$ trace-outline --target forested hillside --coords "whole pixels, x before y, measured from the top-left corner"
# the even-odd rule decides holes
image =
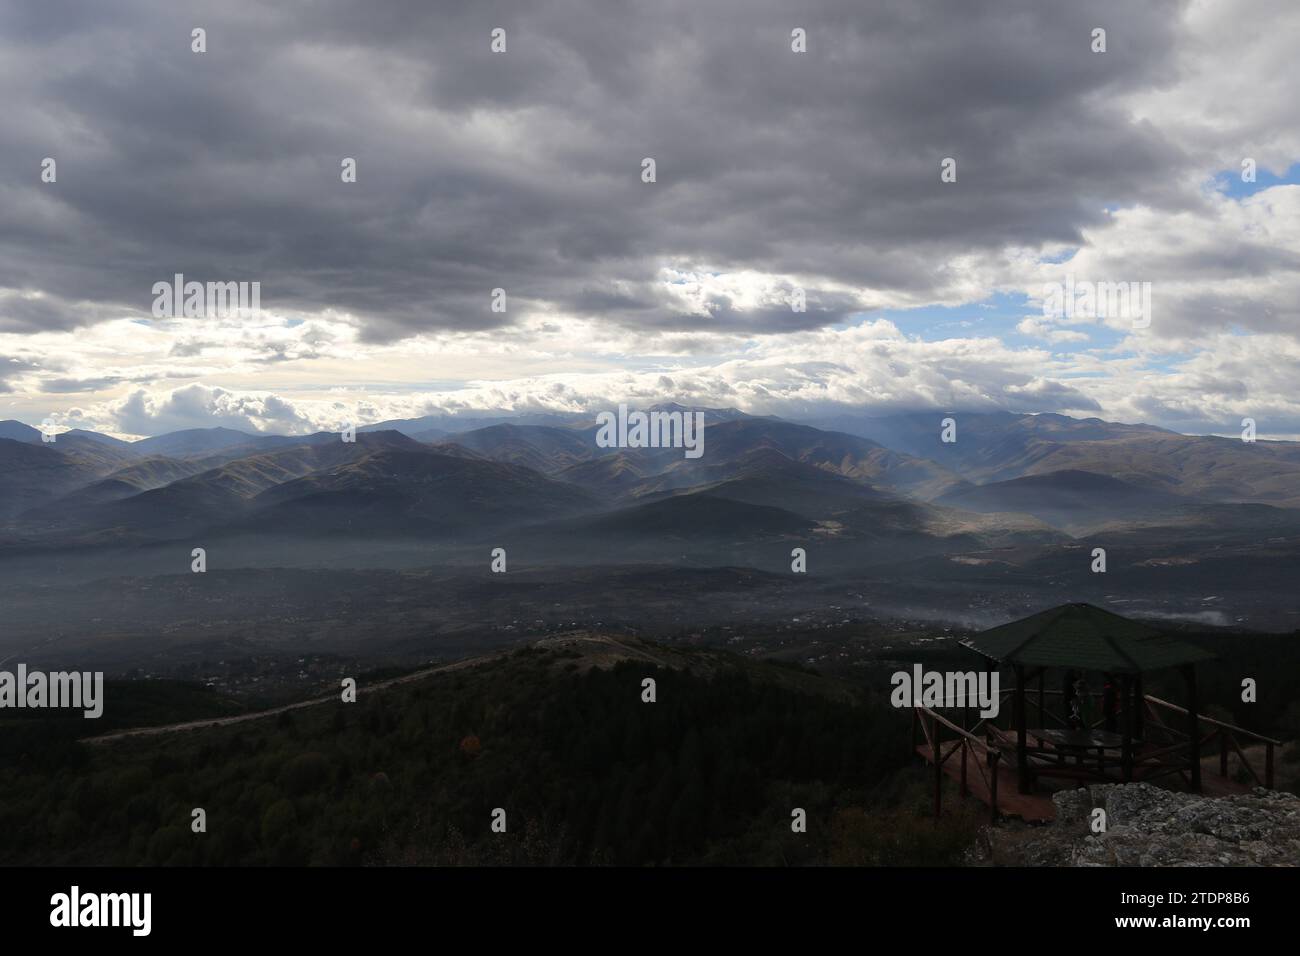
[[[976,817],[952,817],[937,828],[919,812],[926,797],[906,759],[907,715],[846,684],[788,666],[756,663],[718,652],[672,650],[623,639],[595,647],[578,640],[519,650],[482,665],[367,694],[363,683],[357,703],[331,702],[262,720],[108,743],[75,743],[34,722],[8,727],[0,783],[0,861],[5,863],[240,864],[489,863],[630,864],[951,861],[973,837]],[[191,832],[193,809],[206,810],[207,833]],[[793,809],[807,812],[807,833],[792,833]],[[506,833],[491,831],[494,809],[506,811]],[[656,680],[655,703],[642,701],[645,677]]]

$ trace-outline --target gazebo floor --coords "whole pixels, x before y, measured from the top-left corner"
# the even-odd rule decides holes
[[[1018,776],[1014,761],[1004,758],[998,765],[998,809],[1000,814],[1034,823],[1052,822],[1057,816],[1051,793],[1069,786],[1069,781],[1043,780],[1058,785],[1049,789],[1040,784],[1032,794],[1021,794],[1018,789]],[[1218,797],[1249,793],[1253,787],[1219,775],[1217,757],[1203,760],[1201,793],[1205,796]],[[968,763],[967,786],[969,794],[987,805],[991,803],[991,794],[985,779],[989,768],[981,761],[978,769],[973,759]],[[945,775],[959,785],[961,773],[960,756],[955,754],[943,762],[942,769]],[[1167,789],[1188,790],[1180,775],[1168,775],[1149,782]],[[915,751],[929,764],[933,757],[931,747],[922,743]],[[1121,783],[1119,778],[1108,782]]]

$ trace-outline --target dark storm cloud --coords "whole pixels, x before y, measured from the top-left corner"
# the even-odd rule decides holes
[[[50,330],[69,329],[76,326],[78,310],[74,305],[50,296],[0,292],[0,332],[20,332],[32,330]]]
[[[1094,399],[1068,384],[1053,380],[1039,378],[1022,385],[1008,385],[1004,390],[1008,406],[1029,411],[1059,410],[1103,412],[1102,406]]]
[[[836,322],[860,306],[836,288],[871,288],[920,300],[942,296],[952,279],[941,267],[950,257],[1076,237],[1113,204],[1180,205],[1172,183],[1185,160],[1148,126],[1130,124],[1111,96],[1166,80],[1178,1],[1059,4],[1030,0],[759,2],[357,2],[81,3],[47,2],[0,9],[0,75],[7,111],[0,138],[0,287],[39,291],[77,308],[0,301],[0,330],[64,328],[101,317],[104,303],[148,312],[152,284],[180,272],[197,281],[260,281],[265,308],[355,311],[369,340],[394,339],[420,330],[488,328],[532,310],[556,309],[653,330],[785,331]],[[714,300],[701,317],[666,296],[660,268],[800,276],[809,285],[807,313]],[[1109,53],[1089,52],[1090,30],[1107,27]],[[940,160],[957,158],[958,183],[939,183]],[[341,158],[358,160],[359,183],[340,183]],[[208,53],[190,53],[190,29],[206,28]],[[488,310],[495,286],[510,294],[507,315]],[[793,27],[807,29],[809,53],[790,53]],[[58,160],[58,183],[39,182],[40,161]],[[508,53],[490,53],[489,32],[507,29]],[[640,161],[656,159],[658,183],[640,182]]]
[[[90,392],[111,387],[129,379],[122,376],[104,376],[91,378],[64,378],[46,379],[41,384],[41,391],[47,394],[74,394]]]
[[[10,356],[0,355],[0,393],[8,393],[14,390],[10,380],[29,372],[37,370],[37,366],[25,360]]]

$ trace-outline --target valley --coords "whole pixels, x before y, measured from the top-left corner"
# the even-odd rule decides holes
[[[945,627],[985,627],[1070,598],[1165,621],[1280,632],[1300,628],[1293,573],[1300,559],[1300,516],[1279,473],[1300,460],[1300,446],[1177,436],[1163,430],[1056,416],[962,415],[956,444],[940,443],[935,421],[917,416],[839,423],[891,442],[723,409],[701,410],[705,455],[693,460],[670,448],[602,448],[592,421],[492,422],[464,431],[426,420],[363,428],[350,443],[333,434],[256,436],[222,428],[179,432],[131,443],[89,433],[68,433],[47,444],[27,425],[0,422],[4,524],[0,531],[0,593],[7,613],[0,654],[165,676],[248,655],[333,655],[380,665],[457,657],[565,628],[612,626],[659,636],[723,626],[759,629],[919,621]],[[508,554],[508,573],[492,574],[488,556],[498,547]],[[206,551],[207,572],[191,574],[191,549]],[[1107,551],[1106,574],[1089,570],[1095,546]],[[791,571],[795,548],[806,553],[806,574]],[[1072,467],[1044,471],[1053,458]]]

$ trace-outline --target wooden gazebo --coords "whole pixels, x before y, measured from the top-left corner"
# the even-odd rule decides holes
[[[1115,769],[1125,782],[1184,772],[1193,791],[1201,790],[1199,716],[1195,664],[1215,657],[1209,651],[1173,638],[1154,628],[1088,604],[1063,605],[983,632],[961,643],[982,655],[990,669],[1009,665],[1015,676],[1012,716],[1019,790],[1029,794],[1037,777],[1065,777],[1082,781],[1114,779]],[[1151,734],[1142,717],[1148,700],[1143,691],[1143,676],[1149,672],[1179,668],[1186,685],[1186,739],[1170,746],[1167,734]],[[1073,690],[1072,675],[1101,674],[1106,686],[1099,720],[1092,709],[1092,692]],[[1050,668],[1064,673],[1066,682],[1061,692],[1048,691],[1043,678]],[[1058,695],[1062,705],[1058,713],[1045,703],[1049,696]],[[1037,712],[1031,716],[1028,695],[1036,696]],[[1029,686],[1036,681],[1036,694]]]
[[[972,793],[988,804],[994,821],[1004,813],[1030,820],[1051,820],[1056,812],[1050,796],[1034,787],[1039,778],[1064,778],[1066,786],[1179,777],[1189,788],[1202,793],[1201,753],[1218,749],[1219,768],[1205,783],[1215,795],[1248,792],[1247,781],[1271,789],[1274,785],[1274,755],[1281,742],[1199,713],[1195,664],[1215,658],[1208,651],[1089,604],[1067,604],[986,631],[960,643],[981,655],[987,671],[998,674],[1004,665],[1014,673],[1014,687],[998,687],[996,716],[978,717],[966,695],[937,706],[914,704],[911,747],[934,767],[934,809],[940,812],[945,774],[959,783],[962,797]],[[1186,684],[1186,707],[1143,692],[1144,674],[1177,668]],[[1082,675],[1099,672],[1105,685],[1101,694],[1091,691]],[[1049,689],[1044,678],[1049,670],[1064,678],[1060,691]],[[1264,749],[1263,771],[1258,773],[1247,749]],[[1229,777],[1230,754],[1237,757],[1237,777]],[[1015,771],[1002,757],[1016,752]],[[1012,703],[1009,723],[1004,704]]]

